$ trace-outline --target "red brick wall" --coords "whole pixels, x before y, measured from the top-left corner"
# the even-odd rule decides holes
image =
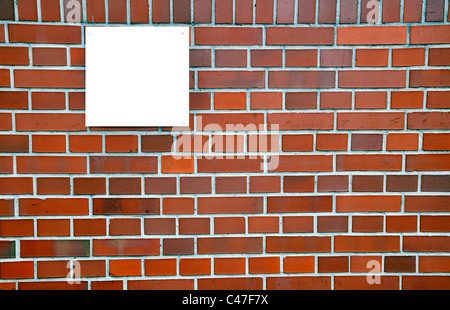
[[[16,6],[6,0],[0,2],[0,289],[223,289],[418,289],[429,288],[450,289],[450,69],[450,22],[448,0],[409,0],[381,1],[378,24],[370,24],[371,0],[82,0],[82,23],[66,23],[62,0],[18,0]],[[101,25],[187,25],[191,27],[190,72],[190,128],[86,128],[84,122],[84,26]],[[381,284],[369,284],[366,276],[380,264]],[[213,132],[210,126],[240,125],[225,132]],[[81,278],[71,285],[66,278],[71,269]]]

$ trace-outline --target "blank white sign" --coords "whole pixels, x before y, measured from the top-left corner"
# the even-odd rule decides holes
[[[189,27],[138,27],[86,27],[86,126],[118,127],[155,126],[189,126]]]

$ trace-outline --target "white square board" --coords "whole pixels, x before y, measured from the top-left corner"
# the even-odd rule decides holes
[[[189,27],[133,27],[86,27],[86,126],[121,127],[176,126],[189,126]]]

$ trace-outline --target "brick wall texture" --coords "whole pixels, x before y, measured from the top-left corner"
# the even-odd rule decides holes
[[[264,0],[81,0],[81,22],[68,22],[64,6],[76,0],[0,0],[0,289],[334,289],[450,289],[450,21],[448,0]],[[85,126],[85,26],[189,26],[191,30],[190,63],[190,127],[183,128],[102,128]],[[379,283],[370,284],[368,272],[379,272]]]

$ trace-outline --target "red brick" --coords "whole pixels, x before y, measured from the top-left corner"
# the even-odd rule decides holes
[[[216,187],[215,186],[216,194],[227,193],[246,193],[247,191],[247,182],[246,177],[216,177],[215,181]]]
[[[2,200],[4,199],[0,200],[0,216],[13,216],[14,214],[14,200],[11,199],[7,200]]]
[[[318,51],[316,50],[309,49],[301,50],[292,50],[288,49],[290,50],[286,50],[286,67],[317,67],[317,55]]]
[[[426,16],[425,21],[427,22],[431,22],[444,21],[444,13],[445,9],[444,8],[445,4],[445,0],[431,0],[426,2]]]
[[[18,2],[18,6],[19,20],[28,21],[37,21],[38,19],[37,1],[35,0],[19,0]]]
[[[83,198],[66,198],[62,199],[54,198],[41,199],[25,198],[21,198],[19,201],[19,211],[20,215],[40,215],[44,216],[49,215],[88,215],[89,211],[88,200]]]
[[[261,237],[198,237],[197,240],[197,254],[235,254],[239,253],[243,254],[248,253],[250,254],[255,253],[262,253],[263,241]]]
[[[211,23],[212,17],[212,2],[208,0],[194,0],[194,22],[197,23]]]
[[[28,48],[24,47],[19,47],[9,46],[7,47],[0,47],[0,64],[3,65],[22,65],[27,66],[29,65],[28,52]]]
[[[38,219],[37,224],[37,232],[38,236],[70,236],[70,220],[68,219]]]
[[[218,1],[216,2],[215,11],[215,17],[216,23],[220,24],[222,23],[229,24],[233,23],[233,5],[234,1],[232,0],[224,0],[222,1]]]
[[[154,177],[152,178],[146,178],[145,181],[145,193],[148,194],[175,194],[176,192],[176,178],[166,177]]]
[[[66,139],[65,135],[33,135],[32,138],[33,148],[33,152],[38,153],[66,153]]]
[[[319,14],[318,19],[319,17],[319,23],[324,24],[335,24],[337,15],[336,12],[337,1],[335,0],[319,0]]]
[[[408,66],[423,66],[425,63],[425,48],[410,48],[406,49],[392,49],[392,64],[394,67],[401,66],[399,67]]]
[[[259,24],[272,24],[273,20],[274,0],[268,0],[264,1],[257,1],[256,4],[256,23]]]
[[[67,260],[58,260],[56,261],[38,261],[37,264],[37,277],[38,279],[47,278],[66,278],[70,271],[70,262]]]
[[[22,91],[0,91],[0,109],[28,109],[28,92]]]
[[[217,110],[235,110],[246,109],[246,102],[247,94],[244,92],[216,92],[214,95],[214,108]]]
[[[316,9],[316,0],[299,0],[298,3],[299,3],[298,14],[298,22],[301,23],[314,23],[315,21]]]
[[[80,257],[89,256],[89,240],[67,240],[59,239],[57,240],[22,240],[20,245],[21,249],[21,257],[71,257],[78,256]]]
[[[106,234],[106,219],[74,219],[73,221],[73,225],[74,235],[77,236],[105,236]]]
[[[3,258],[14,258],[15,256],[15,241],[0,241],[0,257]]]
[[[163,255],[190,255],[194,254],[194,239],[192,238],[166,238],[164,239],[163,240]]]
[[[272,88],[333,88],[335,84],[335,76],[334,72],[328,71],[269,71],[269,87]]]
[[[145,275],[148,276],[159,276],[176,275],[177,273],[177,263],[176,259],[146,259],[145,262]]]
[[[450,210],[450,206],[449,201],[450,201],[449,196],[405,196],[405,212],[447,212]]]
[[[450,101],[447,99],[450,94],[450,92],[444,91],[428,91],[427,94],[427,108],[439,108],[437,109],[444,108],[450,108]]]
[[[70,179],[61,177],[59,178],[38,178],[36,179],[37,183],[37,193],[40,195],[58,195],[56,194],[66,195],[70,194]]]
[[[385,67],[388,65],[389,51],[388,49],[356,49],[356,67]]]
[[[367,280],[367,276],[366,275],[362,276],[336,276],[334,279],[335,284],[334,286],[336,290],[399,290],[399,278],[396,276],[388,276],[384,275],[380,276],[380,284],[374,285],[369,284]]]
[[[141,221],[140,219],[132,218],[122,218],[118,219],[112,219],[110,220],[109,229],[109,235],[113,236],[120,235],[140,235],[141,233]]]
[[[84,110],[85,108],[85,93],[83,92],[69,92],[69,109],[72,110]]]
[[[163,201],[163,214],[194,214],[194,199],[192,198],[164,198]]]
[[[314,218],[311,216],[283,216],[283,233],[305,233],[310,232],[310,233],[314,232]]]
[[[278,257],[250,257],[249,260],[249,273],[252,274],[276,274],[280,273],[280,258]]]
[[[253,4],[252,0],[235,0],[235,23],[238,24],[252,24],[253,22]]]
[[[450,287],[450,277],[446,276],[404,276],[402,279],[402,289],[407,290],[448,290]]]
[[[351,135],[352,139],[352,143],[351,147],[352,151],[381,151],[383,147],[383,135],[379,134],[353,134]]]
[[[285,27],[268,27],[267,30],[266,44],[269,45],[332,45],[334,41],[334,29],[330,27],[299,27],[295,28]]]
[[[251,66],[254,67],[281,67],[283,59],[282,54],[282,50],[280,49],[253,49],[255,50],[251,50]]]
[[[41,9],[42,21],[49,21],[60,22],[61,20],[60,1],[56,0],[47,0],[49,1],[45,1],[41,2]]]
[[[419,138],[418,134],[416,134],[410,133],[412,134],[404,133],[390,133],[387,137],[387,143],[386,150],[391,151],[400,151],[404,150],[407,151],[411,151],[418,150]]]
[[[179,221],[179,234],[184,235],[195,235],[210,234],[210,219],[208,218],[180,218]]]
[[[180,177],[180,193],[182,194],[207,193],[211,194],[211,177]]]
[[[423,106],[423,91],[393,91],[391,94],[391,108],[396,109],[421,109]]]
[[[244,274],[245,272],[245,264],[246,266],[245,258],[238,258],[216,257],[218,258],[214,258],[214,273],[217,274]]]
[[[332,208],[332,201],[331,196],[288,196],[284,197],[268,197],[267,204],[267,213],[293,213],[316,212],[330,212]]]
[[[450,154],[417,154],[415,155],[407,155],[406,160],[406,171],[450,171]]]
[[[247,67],[247,50],[233,49],[234,50],[218,49],[215,52],[215,63],[216,67]]]
[[[199,71],[198,74],[198,84],[199,88],[264,88],[265,84],[264,71]]]
[[[318,217],[317,228],[318,232],[348,232],[348,217],[346,216],[320,216]]]
[[[92,281],[91,284],[91,289],[94,290],[123,290],[123,281]]]
[[[450,150],[450,134],[446,133],[424,133],[423,136],[423,150]]]
[[[105,3],[101,1],[92,0],[88,0],[86,1],[88,22],[93,23],[102,23],[106,22]]]
[[[17,69],[14,74],[15,82],[15,86],[21,88],[19,87],[31,88],[29,87],[40,88],[80,88],[80,89],[85,87],[85,75],[84,71],[78,70],[47,70],[25,69]]]
[[[320,67],[352,67],[352,59],[353,51],[350,49],[322,49],[320,59]]]
[[[450,129],[450,113],[446,112],[417,112],[413,113],[408,113],[408,129]]]
[[[332,170],[332,157],[325,155],[280,155],[277,162],[279,164],[272,170],[280,172],[307,172],[318,171],[323,172]]]
[[[354,175],[353,177],[352,188],[353,192],[382,192],[383,190],[383,176],[361,175]]]
[[[253,217],[249,217],[248,220],[248,232],[251,233],[278,233],[279,231],[279,218],[275,216],[265,216],[261,217],[255,216]]]
[[[417,185],[418,179],[417,175],[388,175],[387,178],[387,191],[400,192],[406,192],[417,191]]]
[[[386,232],[417,232],[417,216],[386,216]]]
[[[24,135],[0,135],[0,153],[26,153],[29,151],[28,140],[28,136]]]
[[[284,258],[283,262],[284,268],[283,267],[284,272],[289,273],[314,273],[315,269],[315,260],[314,256],[288,256]]]
[[[266,253],[313,253],[330,252],[331,248],[331,237],[304,237],[294,236],[290,237],[282,236],[283,237],[275,236],[268,236],[266,239]]]
[[[320,192],[345,192],[349,190],[348,180],[348,176],[332,175],[326,175],[322,176],[318,176],[318,180],[317,191]]]
[[[403,236],[403,251],[406,252],[450,252],[450,236]]]
[[[6,156],[0,156],[0,173],[13,173],[13,158],[11,155],[10,157]]]
[[[34,221],[31,219],[24,220],[22,219],[14,219],[10,220],[0,220],[0,236],[3,237],[27,237],[25,236],[34,237]]]
[[[337,273],[348,272],[349,270],[349,257],[345,256],[330,256],[332,257],[319,256],[318,259],[318,272],[321,273]]]
[[[363,112],[359,113],[338,113],[338,117],[337,124],[339,130],[382,130],[380,129],[389,130],[399,130],[404,129],[404,113],[374,113]]]
[[[125,239],[94,239],[92,244],[93,250],[93,256],[136,256],[159,255],[160,253],[160,239],[151,239],[141,238],[137,239],[133,238],[127,238]]]
[[[93,214],[96,215],[140,215],[159,214],[159,210],[160,200],[157,198],[93,198]]]
[[[357,91],[355,97],[355,109],[386,109],[387,105],[387,93],[385,92],[375,91],[376,92],[368,91],[361,92]]]
[[[24,173],[36,173],[38,174],[47,173],[51,174],[56,173],[65,173],[82,174],[86,173],[86,157],[70,156],[18,156],[17,159],[17,173],[21,174]]]
[[[450,230],[450,217],[448,216],[426,216],[422,215],[420,218],[420,231],[425,232],[449,232]]]
[[[19,114],[16,114],[16,130],[21,131],[86,131],[85,123],[84,118],[84,114],[73,114],[65,113],[61,114],[43,113],[23,113]]]
[[[200,290],[262,290],[263,284],[263,279],[255,277],[248,278],[244,277],[236,278],[230,278],[207,278],[199,279],[198,288]]]
[[[191,23],[191,0],[181,0],[173,3],[173,22],[176,23]]]
[[[389,5],[383,6],[382,17],[382,22],[385,23],[391,23],[400,22],[400,13],[401,5],[400,0],[394,0],[389,3]]]
[[[337,171],[401,171],[402,167],[402,159],[401,155],[359,155],[353,154],[351,155],[337,155],[336,161]]]
[[[279,130],[328,130],[333,129],[333,123],[334,115],[331,113],[270,113],[268,116],[268,124],[275,124],[279,125]]]
[[[450,43],[450,25],[431,25],[429,26],[411,26],[410,39],[410,44],[441,44]]]
[[[383,216],[353,216],[352,219],[352,231],[355,232],[383,232]]]
[[[108,0],[108,9],[109,23],[126,23],[127,17],[127,5],[125,0]]]
[[[157,158],[149,156],[137,156],[132,157],[128,156],[116,156],[112,157],[104,156],[91,156],[90,159],[90,167],[91,173],[156,173],[158,167]]]
[[[298,192],[314,192],[314,177],[312,176],[284,176],[284,183],[283,192],[287,193]]]
[[[341,235],[339,236],[335,236],[335,240],[334,247],[335,252],[400,252],[400,236],[358,236],[354,235],[350,236],[345,236]]]
[[[337,30],[337,45],[381,45],[388,44],[392,45],[399,44],[407,44],[407,26],[380,26],[358,27],[354,27],[339,27]]]
[[[422,0],[405,0],[404,5],[404,12],[403,21],[406,22],[421,22],[422,16]]]
[[[336,200],[336,211],[339,212],[397,212],[401,211],[401,196],[339,196]]]
[[[139,259],[122,259],[118,260],[110,260],[109,263],[109,271],[110,275],[114,277],[131,276],[140,276],[142,275],[141,266],[141,260]]]
[[[450,70],[410,70],[410,87],[450,87]]]
[[[276,23],[279,24],[290,24],[294,23],[295,0],[286,0],[280,1],[282,0],[278,1],[277,2],[277,10]]]
[[[93,153],[102,152],[102,136],[98,135],[69,135],[69,151],[76,153],[88,153],[92,152]]]
[[[406,71],[400,70],[392,71],[394,70],[379,70],[375,71],[367,70],[362,70],[358,71],[339,71],[339,87],[344,88],[402,88],[406,87]]]
[[[189,101],[190,105],[190,110],[210,110],[211,108],[211,94],[206,92],[201,92],[203,93],[190,93]]]
[[[217,234],[240,234],[245,233],[245,218],[243,217],[215,217],[214,220],[214,233]]]
[[[347,134],[317,134],[316,139],[317,139],[316,144],[316,148],[317,150],[326,151],[346,151],[347,149],[348,142],[348,138]]]
[[[211,50],[209,49],[190,49],[189,54],[190,67],[211,67],[212,62],[211,57]]]
[[[0,87],[10,87],[11,85],[10,77],[10,73],[9,69],[0,69]]]
[[[4,262],[0,263],[0,279],[30,279],[34,278],[34,261],[20,261],[18,262]]]
[[[154,0],[156,1],[152,1],[152,11],[153,23],[169,23],[170,21],[170,0]]]
[[[65,99],[65,94],[62,92],[32,92],[32,106],[33,110],[46,110],[48,109],[63,110],[66,108]]]
[[[198,197],[198,214],[216,214],[223,213],[227,214],[234,213],[261,213],[263,206],[263,201],[262,197]]]
[[[9,27],[9,41],[12,43],[24,42],[22,43],[38,43],[61,44],[81,44],[81,26],[63,25],[46,25],[24,24],[11,24]]]
[[[67,66],[67,52],[65,48],[33,48],[33,66]]]
[[[448,256],[420,256],[419,259],[419,272],[423,273],[428,272],[434,272],[432,273],[441,272],[450,272],[450,257]]]
[[[195,27],[195,44],[198,45],[255,45],[262,44],[262,28],[231,27]]]
[[[203,258],[201,259],[180,259],[180,275],[210,275],[211,273],[211,259],[209,258]]]
[[[429,50],[429,62],[428,64],[432,66],[446,66],[450,65],[450,60],[449,62],[450,56],[450,48],[432,48],[430,49]]]
[[[317,92],[289,92],[285,93],[285,108],[290,110],[305,109],[316,109],[317,107]]]

